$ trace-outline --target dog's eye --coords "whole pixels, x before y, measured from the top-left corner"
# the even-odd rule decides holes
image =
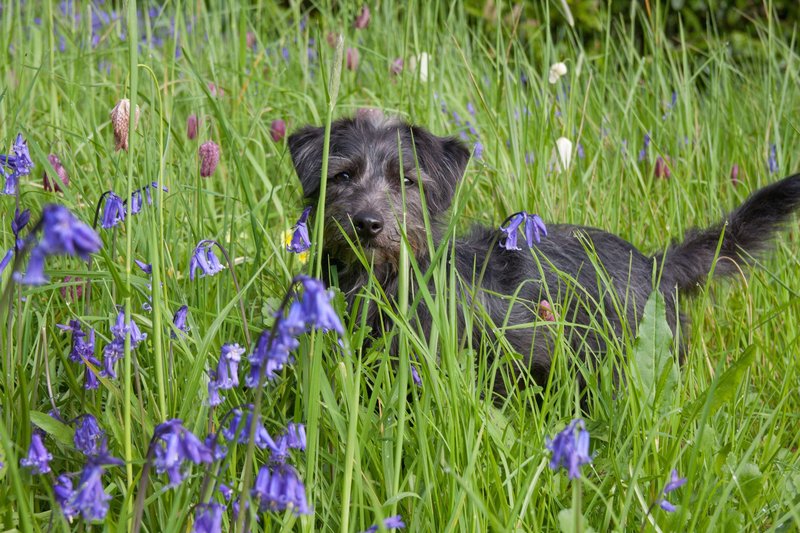
[[[415,181],[408,177],[404,177],[404,182],[405,186],[410,186],[414,185]]]
[[[350,181],[351,177],[349,173],[347,172],[340,172],[336,174],[333,176],[334,181]]]

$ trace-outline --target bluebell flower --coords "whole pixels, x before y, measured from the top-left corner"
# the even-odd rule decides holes
[[[174,315],[173,320],[173,324],[177,330],[187,334],[189,327],[187,323],[188,307],[187,305],[183,305],[178,309]],[[176,338],[174,331],[171,334],[172,338]]]
[[[679,477],[677,470],[673,469],[671,472],[671,478],[665,487],[662,494],[664,496],[684,485],[688,479]],[[661,508],[668,512],[673,512],[677,509],[673,504],[666,500],[663,496],[658,503]]]
[[[421,387],[422,385],[422,380],[419,374],[415,364],[411,363],[410,368],[412,379],[416,386]]]
[[[500,227],[502,234],[499,245],[507,250],[518,250],[522,249],[517,246],[517,236],[518,230],[525,220],[525,212],[521,212],[513,215],[509,218],[505,224]]]
[[[287,251],[295,253],[300,253],[309,249],[311,245],[309,235],[309,231],[307,225],[308,217],[313,207],[307,206],[303,211],[300,217],[294,227],[290,243],[287,246]]]
[[[383,522],[383,527],[387,530],[405,528],[406,526],[402,519],[401,515],[397,515],[386,518]],[[376,533],[379,529],[378,525],[372,525],[362,533]]]
[[[4,273],[3,272],[11,261],[11,260],[14,256],[14,250],[13,250],[9,248],[5,256],[4,254],[3,259],[0,259],[0,274]]]
[[[69,509],[76,514],[80,513],[87,522],[104,520],[108,511],[111,496],[105,493],[102,483],[102,476],[104,472],[102,465],[90,459],[83,470],[77,487],[71,495],[66,499],[66,506],[62,504],[62,509]]]
[[[17,239],[19,236],[19,234],[22,230],[28,223],[30,219],[30,209],[26,209],[20,212],[18,208],[15,208],[15,214],[11,222],[11,228],[14,235]]]
[[[226,440],[237,442],[240,444],[247,444],[249,440],[253,418],[253,414],[250,409],[245,417],[243,410],[238,408],[233,410],[230,422],[222,431],[222,435]],[[254,444],[259,448],[274,450],[278,447],[263,425],[260,416],[256,419],[255,438]]]
[[[578,142],[576,146],[576,153],[579,159],[583,159],[585,156],[585,151],[583,146],[582,143]]]
[[[223,345],[221,349],[221,353],[217,369],[217,384],[220,389],[231,389],[239,386],[238,370],[238,366],[241,360],[241,356],[246,350],[237,344],[232,344],[228,343]]]
[[[535,156],[534,152],[526,152],[524,159],[525,159],[525,163],[528,165],[532,165],[535,161]]]
[[[206,240],[202,240],[197,246],[194,251],[190,264],[190,280],[194,280],[196,271],[200,268],[202,276],[212,276],[224,269],[212,249],[214,242]]]
[[[125,314],[124,307],[119,306],[115,325],[110,328],[115,340],[118,340],[124,343],[126,334],[130,334],[131,349],[135,349],[148,335],[142,333],[133,319],[131,318],[129,323],[125,325]]]
[[[301,309],[305,316],[305,320],[309,323],[325,331],[334,331],[341,335],[344,333],[344,329],[338,316],[331,305],[333,293],[326,290],[324,284],[319,280],[306,276],[299,276],[303,286],[304,292],[301,301]]]
[[[467,102],[466,107],[467,110],[470,115],[474,117],[476,114],[476,110],[472,102]]]
[[[228,486],[223,483],[221,483],[218,488],[218,489],[223,496],[224,500],[226,501],[230,501],[233,495],[233,490]]]
[[[43,285],[49,283],[49,277],[44,273],[45,259],[46,255],[39,247],[35,247],[30,253],[26,271],[23,276],[18,272],[13,273],[13,279],[19,283],[26,285]]]
[[[525,225],[525,229],[526,241],[529,247],[532,247],[534,242],[539,243],[541,236],[546,236],[547,232],[545,224],[539,216],[534,214],[526,214]]]
[[[214,457],[214,461],[220,461],[225,458],[228,454],[228,448],[224,444],[220,444],[217,440],[217,433],[212,433],[208,435],[203,441],[208,448],[211,452]]]
[[[103,354],[103,368],[100,373],[100,376],[111,379],[117,379],[116,368],[116,364],[124,355],[124,340],[116,339],[104,347]]]
[[[107,229],[114,227],[125,219],[126,213],[126,208],[121,198],[114,193],[109,191],[105,195],[105,200],[101,222],[101,227]]]
[[[777,160],[777,149],[776,144],[772,143],[770,147],[770,154],[768,159],[768,163],[769,173],[773,173],[777,172],[779,168]]]
[[[210,448],[197,438],[194,434],[184,427],[180,419],[172,419],[157,426],[154,432],[153,440],[155,448],[154,465],[157,473],[167,473],[170,486],[175,486],[181,483],[185,477],[184,466],[187,461],[196,464],[208,464],[214,461],[214,456]]]
[[[305,492],[305,488],[296,471],[290,465],[280,464],[274,467],[262,466],[258,473],[254,486],[251,491],[251,499],[258,505],[261,512],[274,511],[283,511],[290,508],[297,514],[310,514]]]
[[[289,423],[287,427],[286,432],[275,439],[275,449],[272,450],[271,456],[272,462],[286,462],[288,455],[289,449],[306,450],[306,434],[304,424]]]
[[[60,475],[53,487],[55,499],[67,520],[71,522],[74,518],[80,514],[78,509],[77,509],[70,503],[74,496],[73,483],[69,476],[65,475]]]
[[[591,463],[592,459],[589,454],[589,434],[582,419],[575,419],[552,440],[546,438],[546,448],[553,453],[549,467],[555,471],[562,466],[568,470],[568,479],[576,479],[580,477],[580,465]]]
[[[20,132],[17,136],[12,149],[13,155],[8,155],[0,154],[0,171],[6,179],[3,191],[4,194],[16,194],[19,176],[30,174],[34,166],[26,143]],[[10,169],[10,174],[2,170],[3,165]]]
[[[20,465],[31,469],[32,474],[44,474],[51,471],[49,464],[53,457],[43,444],[43,433],[39,430],[34,430],[31,436],[31,440],[26,457],[20,459]]]
[[[140,213],[143,203],[142,195],[141,190],[135,190],[131,196],[129,205],[130,209],[130,213],[134,215]]]
[[[483,144],[479,141],[474,142],[473,153],[474,158],[479,160],[482,159],[482,155],[484,150]]]
[[[455,111],[452,112],[453,119],[455,123],[456,126],[461,126],[461,118],[459,114]]]
[[[134,259],[135,264],[146,274],[148,275],[152,275],[152,265],[144,262],[137,259]]]
[[[41,221],[42,235],[34,250],[39,250],[45,255],[62,255],[77,256],[85,260],[89,260],[89,254],[97,252],[102,246],[102,242],[96,232],[86,224],[78,220],[65,206],[51,204],[44,207]]]
[[[645,133],[643,141],[643,146],[639,153],[638,158],[639,161],[643,161],[646,157],[648,148],[650,144],[651,140],[649,133]]]
[[[200,504],[195,507],[193,530],[196,533],[220,533],[222,524],[222,513],[224,509],[222,505],[214,503],[208,503],[206,504]]]
[[[534,214],[530,214],[523,211],[512,215],[500,226],[501,234],[499,241],[499,246],[508,250],[521,250],[517,244],[518,231],[524,223],[526,242],[529,247],[533,247],[535,243],[539,243],[542,236],[546,236],[547,232],[545,224],[539,216]]]
[[[74,433],[73,441],[76,448],[85,455],[90,456],[96,456],[101,452],[102,448],[101,444],[104,433],[99,426],[95,417],[90,414],[85,414],[79,418],[79,424]]]

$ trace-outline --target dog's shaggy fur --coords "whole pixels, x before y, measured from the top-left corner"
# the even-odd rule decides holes
[[[463,296],[481,306],[493,325],[477,325],[473,333],[478,340],[485,330],[496,331],[496,325],[524,326],[507,328],[504,334],[511,346],[523,356],[523,370],[539,384],[545,384],[550,369],[554,330],[537,318],[541,300],[548,300],[567,325],[566,337],[576,353],[598,357],[605,353],[607,340],[596,324],[608,324],[619,338],[624,327],[635,328],[643,314],[645,304],[655,285],[665,297],[667,319],[674,331],[677,326],[676,296],[692,294],[705,283],[712,269],[717,277],[735,274],[754,255],[766,248],[771,237],[787,223],[800,204],[800,175],[795,175],[756,191],[723,221],[709,228],[692,231],[664,252],[649,257],[617,236],[595,228],[548,223],[548,234],[531,250],[509,251],[499,246],[500,230],[478,227],[454,244],[455,265],[461,280],[470,288]],[[326,265],[336,265],[338,284],[351,301],[370,277],[351,244],[362,249],[374,275],[388,296],[397,297],[397,268],[402,238],[400,221],[404,212],[407,241],[419,264],[427,268],[429,248],[423,208],[431,222],[434,243],[440,243],[440,225],[471,155],[457,139],[437,137],[424,129],[372,111],[334,121],[331,130],[323,247]],[[288,146],[305,195],[317,203],[321,176],[324,128],[307,126],[290,136]],[[368,318],[373,331],[380,332],[383,318],[373,311]],[[428,312],[422,305],[417,317],[423,327],[430,323]],[[486,268],[477,288],[472,286],[486,262]]]

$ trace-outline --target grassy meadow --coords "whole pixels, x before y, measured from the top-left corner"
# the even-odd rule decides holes
[[[569,222],[608,229],[652,254],[692,227],[713,224],[754,190],[800,169],[800,76],[796,34],[785,35],[768,17],[753,22],[757,43],[742,53],[712,31],[701,47],[664,33],[660,2],[605,21],[602,40],[587,46],[568,28],[515,20],[510,6],[498,2],[493,16],[457,2],[377,2],[356,28],[361,5],[336,2],[168,2],[164,8],[135,3],[3,1],[0,13],[0,154],[12,154],[18,133],[26,140],[34,170],[20,177],[16,193],[0,196],[0,257],[17,248],[0,277],[0,531],[362,531],[398,514],[408,531],[796,531],[800,526],[800,229],[795,221],[757,268],[744,270],[740,279],[716,282],[680,305],[692,327],[684,362],[680,366],[657,301],[632,333],[614,342],[605,364],[592,368],[575,361],[566,342],[556,348],[550,384],[518,391],[497,404],[488,397],[494,377],[516,355],[504,346],[472,346],[454,329],[457,301],[444,247],[430,274],[434,290],[420,292],[433,312],[432,336],[425,338],[410,318],[420,298],[389,302],[378,286],[369,286],[359,304],[378,306],[395,319],[396,354],[383,341],[365,343],[369,333],[335,288],[332,302],[344,325],[344,335],[314,329],[300,336],[287,364],[261,386],[246,386],[247,361],[263,331],[270,333],[295,275],[320,276],[319,222],[312,212],[309,257],[287,252],[285,240],[305,205],[283,134],[309,123],[322,125],[363,108],[382,108],[443,135],[459,136],[475,150],[447,220],[455,236],[477,223],[495,227],[517,210],[540,214],[545,222]],[[307,513],[278,500],[259,509],[251,490],[261,468],[274,462],[275,453],[253,442],[254,428],[232,443],[221,435],[238,409],[251,404],[274,439],[292,423],[305,425],[305,449],[285,450],[285,461],[304,485]],[[65,255],[46,258],[46,284],[15,284],[12,270],[25,273],[46,204],[65,205],[82,222],[95,226],[103,246],[86,261]],[[584,419],[592,459],[575,479],[551,467],[546,443],[575,418]],[[168,475],[153,465],[155,447],[188,445],[188,431],[201,441],[216,434],[218,457],[181,463]],[[240,385],[222,390],[221,404],[210,406],[208,386],[225,344],[241,345]],[[103,490],[90,496],[108,508],[64,513],[58,487],[84,488],[87,463]],[[78,448],[74,434],[87,413],[95,418],[108,443],[102,467]],[[147,337],[137,343],[123,334],[115,374],[102,374],[104,349],[114,341],[119,308]],[[113,108],[122,98],[141,111],[126,149],[115,150]],[[223,267],[216,275],[189,276],[196,245],[207,238]],[[72,358],[71,320],[97,335],[87,358]],[[128,215],[107,229],[100,225],[110,190],[127,203]],[[44,473],[23,464],[35,434],[52,456]],[[199,147],[210,140],[219,147],[219,163],[206,178]],[[160,423],[179,418],[178,441],[153,439]],[[18,247],[12,226],[16,207],[32,211]],[[58,156],[70,185],[44,187],[58,178],[50,154]],[[557,155],[556,140],[571,141],[568,166]],[[186,332],[173,325],[174,314],[188,305]],[[687,483],[664,495],[674,469]],[[550,66],[564,62],[567,73],[550,84]],[[631,378],[616,388],[609,377],[619,367]],[[142,192],[152,197],[135,215],[131,206]],[[411,263],[400,284],[424,275]],[[590,384],[583,411],[578,374]],[[200,514],[214,509],[221,522],[209,524]],[[190,139],[187,120],[198,118],[197,134]],[[97,387],[85,388],[86,373],[94,374]],[[664,497],[676,507],[671,513],[659,506]]]

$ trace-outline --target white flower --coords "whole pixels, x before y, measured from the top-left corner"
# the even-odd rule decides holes
[[[572,155],[572,147],[573,145],[571,141],[565,137],[561,137],[556,141],[557,153],[557,157],[555,166],[557,171],[565,170],[570,166]]]
[[[416,72],[418,66],[419,68],[419,79],[423,82],[427,82],[429,78],[428,71],[429,54],[425,52],[412,57],[409,62],[409,67],[412,72]]]
[[[548,80],[550,84],[556,84],[561,77],[567,74],[568,70],[566,65],[562,62],[557,62],[550,67]]]

